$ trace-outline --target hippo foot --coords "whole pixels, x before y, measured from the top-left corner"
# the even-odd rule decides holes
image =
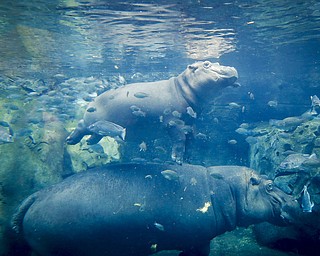
[[[85,124],[83,119],[81,119],[78,124],[76,128],[66,139],[66,143],[70,145],[74,145],[80,142],[84,135],[88,134]]]
[[[66,143],[70,145],[74,145],[80,142],[82,138],[82,136],[76,134],[76,131],[75,131],[69,135],[66,139]]]

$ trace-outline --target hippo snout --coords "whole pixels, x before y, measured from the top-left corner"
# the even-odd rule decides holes
[[[234,84],[238,78],[238,74],[237,70],[233,67],[227,66],[223,66],[218,63],[212,63],[211,67],[211,70],[217,74],[221,81],[224,81],[229,84]]]
[[[230,67],[229,75],[230,77],[229,79],[231,84],[235,84],[235,83],[238,78],[238,73],[236,69],[232,67]],[[238,87],[238,83],[237,86],[235,87]]]
[[[294,220],[298,214],[301,210],[298,202],[292,196],[285,193],[279,189],[275,187],[274,189],[275,189],[277,193],[272,195],[277,203],[275,204],[274,205],[274,211],[278,213],[275,214],[281,218],[275,218],[273,222],[273,224],[275,224],[279,226],[286,226],[291,224],[295,221]]]
[[[298,201],[293,198],[289,198],[291,199],[283,203],[281,210],[281,215],[280,215],[284,223],[284,225],[288,225],[296,223],[299,218],[300,220],[301,212],[302,212],[299,204]]]
[[[235,83],[236,82],[238,78],[238,74],[237,70],[233,67],[228,67],[228,66],[221,70],[220,74],[221,79],[225,80],[228,84],[233,85],[234,83],[236,87],[238,87],[238,84],[236,84]]]

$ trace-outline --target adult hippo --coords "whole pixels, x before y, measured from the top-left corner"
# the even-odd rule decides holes
[[[222,66],[217,63],[212,63],[208,61],[203,62],[197,62],[188,66],[186,70],[177,77],[174,77],[168,80],[146,83],[136,83],[127,85],[114,90],[107,91],[95,98],[95,100],[89,104],[83,118],[78,124],[77,128],[70,134],[66,140],[68,144],[76,144],[82,139],[84,135],[91,135],[87,142],[90,144],[96,144],[105,134],[120,134],[119,127],[127,130],[126,141],[134,140],[137,136],[141,135],[140,142],[152,137],[162,137],[163,133],[156,135],[156,133],[161,127],[168,131],[173,143],[171,158],[178,162],[182,162],[185,149],[186,134],[192,132],[192,125],[200,112],[203,105],[214,99],[223,88],[234,84],[238,76],[236,69],[232,67]],[[101,129],[95,129],[98,123],[100,125],[106,122],[107,130]],[[117,125],[115,133],[113,127],[109,127],[111,123]],[[124,139],[124,130],[121,130],[122,139]]]
[[[210,239],[238,226],[243,226],[264,221],[282,225],[289,219],[288,209],[299,208],[298,203],[290,196],[273,186],[272,181],[259,177],[251,168],[235,166],[204,167],[193,165],[148,164],[123,164],[107,166],[72,176],[60,183],[29,196],[22,204],[12,220],[12,224],[15,231],[22,234],[32,249],[41,255],[56,255],[81,256],[104,255],[111,256],[148,255],[163,250],[180,250],[184,256],[209,256]]]

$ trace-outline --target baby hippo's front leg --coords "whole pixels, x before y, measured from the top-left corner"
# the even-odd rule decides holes
[[[177,162],[178,164],[182,164],[184,158],[185,150],[186,137],[185,133],[182,128],[182,125],[176,125],[172,126],[169,126],[169,134],[172,140],[173,144],[171,157],[173,161]]]

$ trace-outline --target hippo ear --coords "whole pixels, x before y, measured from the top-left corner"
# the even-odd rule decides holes
[[[262,180],[256,177],[251,177],[250,180],[251,185],[259,185],[261,181]]]

